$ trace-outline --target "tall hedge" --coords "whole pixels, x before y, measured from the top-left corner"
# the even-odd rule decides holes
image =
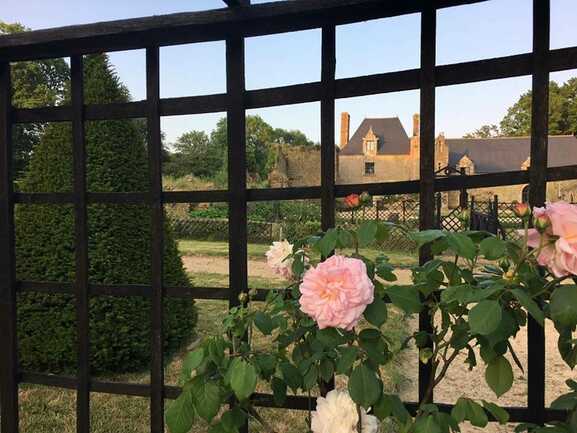
[[[151,284],[151,211],[146,205],[88,205],[89,253],[89,283],[113,285]],[[150,361],[150,299],[142,297],[92,296],[90,300],[90,339],[91,365],[93,373],[135,371],[148,366]],[[16,232],[17,277],[23,280],[60,282],[74,282],[74,214],[71,205],[18,205],[15,212]],[[76,367],[76,320],[73,296],[38,293],[20,294],[18,305],[18,324],[20,363],[25,370],[60,372],[72,372]],[[149,188],[145,120],[87,122],[85,127],[87,156],[87,186],[89,192],[126,192],[145,191]],[[70,123],[58,123],[47,126],[41,141],[34,150],[31,161],[18,187],[25,192],[68,192],[72,190],[72,132]],[[85,63],[85,103],[129,102],[129,92],[121,84],[104,55],[87,56]],[[191,336],[196,319],[195,308],[191,300],[170,299],[165,301],[165,349],[167,353],[177,350]],[[189,284],[173,237],[167,225],[165,232],[165,255],[164,260],[165,286],[185,286]]]

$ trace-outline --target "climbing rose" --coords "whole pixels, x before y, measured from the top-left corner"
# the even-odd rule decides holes
[[[316,409],[312,414],[311,427],[313,433],[357,433],[358,417],[357,407],[346,391],[332,390],[324,397],[318,397]],[[372,415],[367,415],[366,411],[361,408],[362,429],[362,433],[376,433],[380,427],[377,418]]]
[[[357,324],[367,306],[373,302],[374,296],[374,285],[368,277],[366,267],[362,260],[335,255],[307,271],[300,286],[301,297],[299,301],[302,311],[314,319],[317,323],[320,329],[332,327],[350,330]]]
[[[346,196],[343,201],[346,208],[352,209],[360,206],[360,196],[357,194],[349,194],[351,195]]]
[[[546,267],[557,277],[561,277],[569,275],[577,275],[577,206],[562,201],[553,203],[547,203],[544,208],[535,208],[534,211],[535,218],[544,221],[548,218],[550,225],[541,233],[536,229],[530,229],[527,244],[533,248],[538,248],[541,244],[543,247],[537,259],[539,264]]]
[[[267,264],[276,273],[287,279],[292,278],[292,270],[293,258],[288,258],[293,252],[293,245],[286,240],[273,242],[270,248],[265,254],[267,258]]]

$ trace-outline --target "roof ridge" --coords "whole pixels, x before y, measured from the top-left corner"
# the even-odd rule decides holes
[[[519,139],[529,139],[532,137],[529,135],[524,135],[522,136],[510,136],[488,137],[464,137],[446,138],[446,140],[496,140]],[[548,135],[548,137],[570,137],[577,138],[575,135],[567,134],[563,134],[561,135]]]

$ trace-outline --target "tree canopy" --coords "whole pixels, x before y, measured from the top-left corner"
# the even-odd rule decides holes
[[[226,170],[227,152],[227,118],[221,118],[209,136],[203,131],[191,131],[181,135],[171,147],[172,151],[165,165],[165,173],[176,177],[188,175],[211,178]],[[274,128],[257,115],[247,115],[246,123],[247,172],[254,180],[262,180],[266,179],[271,168],[273,153],[272,149],[275,144],[285,144],[293,146],[302,146],[311,147],[316,144],[308,139],[304,133],[298,130],[288,130],[280,128]]]
[[[70,72],[67,63],[62,59],[49,59],[34,61],[16,62],[11,65],[12,93],[12,102],[15,107],[22,108],[32,108],[59,105],[64,99],[69,83]],[[33,149],[39,142],[46,125],[37,123],[33,124],[19,124],[14,127],[13,145],[14,151],[14,167],[16,178],[20,176],[29,161]],[[30,30],[19,23],[11,24],[0,21],[0,35],[23,32]]]
[[[560,85],[554,81],[550,81],[549,94],[549,135],[572,135],[577,133],[577,76]],[[499,125],[484,125],[475,131],[464,136],[466,138],[485,138],[499,136],[527,136],[531,134],[532,91],[526,91],[514,105],[510,107]]]

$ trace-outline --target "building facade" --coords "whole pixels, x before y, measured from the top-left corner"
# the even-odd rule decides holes
[[[349,113],[341,113],[339,143],[335,146],[336,180],[337,184],[356,184],[418,180],[420,163],[420,121],[418,113],[413,116],[412,133],[408,135],[398,117],[388,118],[365,118],[351,136]],[[464,138],[447,138],[440,133],[435,140],[435,168],[439,176],[464,170],[467,175],[526,170],[530,167],[530,137]],[[276,164],[269,177],[271,187],[314,186],[320,184],[320,149],[278,146]],[[548,161],[550,168],[577,164],[577,137],[571,136],[550,136]],[[492,199],[496,194],[502,202],[525,201],[528,196],[528,185],[515,185],[503,187],[472,189],[467,192],[479,200]],[[548,183],[547,200],[577,201],[577,180]],[[443,193],[443,202],[448,209],[459,205],[459,191]]]

